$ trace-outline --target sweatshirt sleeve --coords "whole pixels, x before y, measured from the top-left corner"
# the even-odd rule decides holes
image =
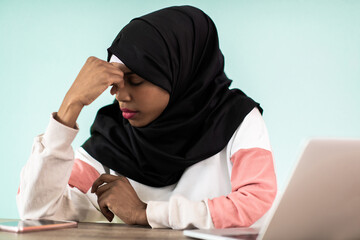
[[[262,118],[258,110],[254,109],[248,116],[237,133],[231,147],[231,161],[232,165],[231,176],[231,192],[226,196],[219,196],[208,201],[209,208],[215,228],[246,227],[250,226],[262,217],[271,207],[276,195],[277,187],[273,158],[266,128]]]
[[[19,214],[22,219],[39,219],[43,218],[59,220],[70,220],[83,221],[106,220],[98,210],[96,197],[88,193],[93,181],[101,174],[101,167],[93,164],[87,160],[85,156],[80,154],[77,159],[71,145],[79,130],[75,129],[63,125],[54,119],[54,112],[51,116],[49,124],[44,134],[37,136],[34,141],[31,154],[26,164],[21,171],[20,180],[20,184],[17,196],[17,203]]]

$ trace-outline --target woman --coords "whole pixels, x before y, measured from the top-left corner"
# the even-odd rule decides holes
[[[108,62],[92,57],[88,59],[66,95],[58,112],[52,114],[49,125],[45,133],[36,138],[30,158],[22,171],[19,192],[17,198],[21,218],[44,218],[86,221],[121,221],[130,224],[149,225],[154,228],[222,228],[254,225],[269,210],[276,195],[276,181],[271,150],[265,125],[262,119],[260,106],[238,89],[229,89],[230,81],[224,73],[224,58],[219,48],[216,28],[211,19],[199,9],[188,6],[166,8],[135,19],[123,28],[108,50]],[[71,144],[78,130],[76,121],[83,107],[90,104],[109,87],[116,99],[113,104],[100,109],[92,126],[90,138],[74,154]]]

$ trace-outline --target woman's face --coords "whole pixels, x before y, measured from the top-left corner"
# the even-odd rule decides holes
[[[114,85],[111,90],[118,102],[124,118],[128,119],[130,124],[135,127],[144,127],[160,116],[168,104],[170,96],[167,91],[142,78],[126,67],[124,71],[124,86],[122,87]],[[110,62],[115,62],[122,63],[116,56],[112,55]]]

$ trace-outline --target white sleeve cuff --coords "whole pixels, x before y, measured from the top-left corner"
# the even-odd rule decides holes
[[[169,202],[161,201],[149,201],[147,204],[146,212],[147,218],[149,225],[153,228],[170,228],[169,219]]]
[[[182,196],[178,195],[179,196],[172,196],[168,202],[158,201],[149,201],[147,207],[146,212],[149,225],[153,228],[161,228],[184,229],[191,228],[210,229],[214,227],[207,204],[206,205],[207,200],[201,201],[192,201]]]
[[[69,147],[73,141],[79,131],[77,123],[76,125],[76,129],[66,126],[57,121],[54,117],[56,113],[52,113],[50,119],[50,121],[46,130],[43,136],[42,142],[45,148],[51,149],[55,149],[60,151],[63,150],[65,151],[69,149]]]

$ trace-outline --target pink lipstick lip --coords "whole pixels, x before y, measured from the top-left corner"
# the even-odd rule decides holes
[[[125,108],[121,108],[122,114],[122,116],[126,119],[130,119],[134,117],[137,113],[137,111],[135,111]]]
[[[122,112],[128,112],[133,113],[138,111],[131,110],[126,108],[120,108]]]

